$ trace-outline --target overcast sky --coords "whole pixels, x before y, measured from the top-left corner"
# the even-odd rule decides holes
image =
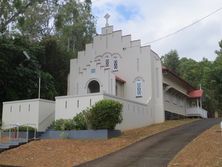
[[[141,39],[142,44],[144,44],[166,35],[192,23],[214,11],[222,7],[222,0],[92,0],[93,13],[96,17],[97,21],[97,32],[101,34],[101,27],[104,27],[105,23],[104,15],[108,12],[111,16],[109,23],[114,26],[114,30],[122,30],[124,35],[131,34],[133,40],[137,39]],[[151,44],[151,48],[161,56],[173,49],[176,49],[181,57],[188,57],[199,61],[204,57],[210,60],[214,60],[216,56],[214,52],[219,49],[218,43],[222,38],[222,10],[186,30],[179,33],[164,40]]]

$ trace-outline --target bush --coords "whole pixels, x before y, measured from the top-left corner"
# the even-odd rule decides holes
[[[56,130],[70,130],[75,129],[74,127],[74,123],[72,119],[61,119],[54,121],[50,127],[51,129]]]
[[[27,127],[28,129],[28,131],[30,131],[34,132],[36,129],[32,127],[28,126],[19,126],[19,131],[27,131]],[[16,129],[16,128],[15,127],[15,129]]]
[[[89,111],[85,110],[83,111],[78,114],[73,118],[74,126],[76,130],[86,130],[87,128],[87,123],[86,112],[87,112]]]
[[[117,124],[122,122],[122,104],[116,101],[110,100],[102,100],[98,102],[93,106],[92,107],[82,111],[82,112],[78,114],[72,119],[60,119],[53,122],[50,128],[51,128],[55,130],[76,130],[97,129],[114,129],[116,125]]]
[[[122,104],[116,101],[110,100],[102,100],[98,102],[90,109],[90,113],[88,116],[88,120],[93,129],[114,129],[116,125],[117,124],[122,122]]]

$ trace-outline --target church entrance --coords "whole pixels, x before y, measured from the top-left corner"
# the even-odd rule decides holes
[[[99,81],[93,80],[91,82],[90,81],[88,85],[88,89],[87,93],[99,93],[100,91],[100,86],[98,82]]]

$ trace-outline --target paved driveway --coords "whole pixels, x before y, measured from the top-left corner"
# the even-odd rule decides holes
[[[80,167],[166,167],[169,162],[177,153],[179,151],[187,144],[191,141],[202,132],[209,128],[215,124],[219,123],[221,121],[218,119],[205,119],[201,120],[175,128],[166,131],[147,138],[141,141],[123,149],[119,151],[106,156],[84,164],[78,166]]]

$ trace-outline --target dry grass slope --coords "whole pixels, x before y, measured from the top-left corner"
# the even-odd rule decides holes
[[[204,132],[199,136],[195,139],[176,155],[176,157],[172,160],[168,166],[169,167],[222,167],[222,133],[220,129],[219,125],[216,125]]]
[[[114,138],[107,140],[70,140],[66,139],[56,140],[44,140],[34,141],[27,144],[11,150],[6,151],[0,154],[0,164],[8,165],[12,165],[34,167],[69,167],[88,161],[95,159],[118,150],[131,144],[144,138],[168,129],[173,128],[193,121],[195,120],[187,119],[184,120],[167,121],[163,123],[149,126],[142,128],[131,130],[125,131],[120,137]]]

